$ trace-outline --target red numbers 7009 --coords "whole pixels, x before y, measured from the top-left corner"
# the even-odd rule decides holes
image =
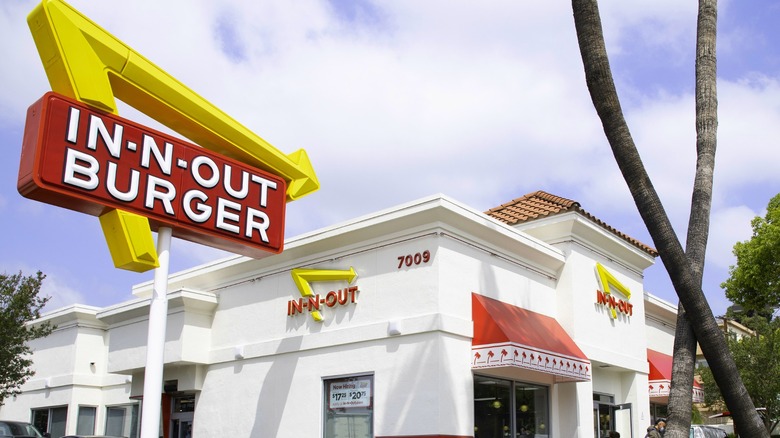
[[[431,255],[429,250],[426,250],[421,253],[410,254],[406,255],[398,256],[398,269],[400,269],[404,266],[410,267],[413,265],[419,265],[430,261]]]

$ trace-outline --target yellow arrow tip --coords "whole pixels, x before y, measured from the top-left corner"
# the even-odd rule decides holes
[[[296,200],[319,189],[320,185],[313,167],[308,155],[304,149],[300,149],[292,153],[288,154],[288,158],[295,163],[297,168],[301,171],[302,176],[292,179],[287,190],[287,196],[290,201]]]

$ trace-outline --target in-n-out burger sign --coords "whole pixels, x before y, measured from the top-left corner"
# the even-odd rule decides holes
[[[356,304],[358,295],[360,291],[358,285],[350,286],[337,290],[332,290],[322,295],[314,293],[311,283],[318,282],[324,282],[345,281],[351,284],[358,277],[354,267],[345,270],[325,269],[314,269],[296,268],[291,270],[291,277],[302,298],[287,301],[287,316],[294,316],[308,310],[314,321],[321,322],[325,319],[320,311],[324,307],[331,308],[338,305]]]
[[[98,111],[76,101],[54,93],[48,93],[28,109],[18,184],[19,192],[26,197],[97,216],[111,207],[147,216],[153,229],[163,226],[172,227],[174,236],[245,255],[282,251],[283,245],[286,182],[279,177],[111,114]]]
[[[633,305],[628,301],[631,296],[630,290],[626,287],[600,263],[596,263],[596,270],[599,281],[603,290],[596,290],[596,303],[607,307],[612,318],[616,320],[618,311],[629,316],[633,316]],[[625,300],[615,296],[611,293],[613,288],[624,296]]]
[[[322,307],[327,307],[331,308],[337,305],[357,304],[358,286],[350,286],[346,288],[330,291],[323,295],[316,294],[288,301],[287,306],[287,315],[292,316],[303,313],[306,311],[310,312],[316,321],[322,321],[321,317],[317,318],[313,312],[319,313]]]

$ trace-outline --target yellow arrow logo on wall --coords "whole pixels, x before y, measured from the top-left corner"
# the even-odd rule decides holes
[[[351,285],[358,275],[352,266],[349,270],[336,270],[306,269],[300,268],[292,269],[291,274],[294,283],[301,294],[302,297],[306,298],[314,295],[310,282],[340,281],[341,280],[346,281]],[[311,312],[313,319],[319,322],[324,321],[320,311],[316,310]]]
[[[597,274],[602,287],[605,294],[610,295],[611,291],[610,285],[613,287],[619,292],[627,298],[625,299],[630,299],[631,293],[629,289],[625,286],[611,273],[602,265],[597,262],[596,265]],[[613,319],[617,318],[617,314],[615,308],[610,308]]]

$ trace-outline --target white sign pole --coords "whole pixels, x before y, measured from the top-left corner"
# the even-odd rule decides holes
[[[167,295],[171,236],[173,231],[168,227],[159,227],[158,232],[158,255],[159,267],[155,269],[154,274],[153,292],[150,303],[147,345],[147,353],[144,383],[140,438],[158,438],[160,434],[161,398],[163,382],[164,353],[168,308]]]

